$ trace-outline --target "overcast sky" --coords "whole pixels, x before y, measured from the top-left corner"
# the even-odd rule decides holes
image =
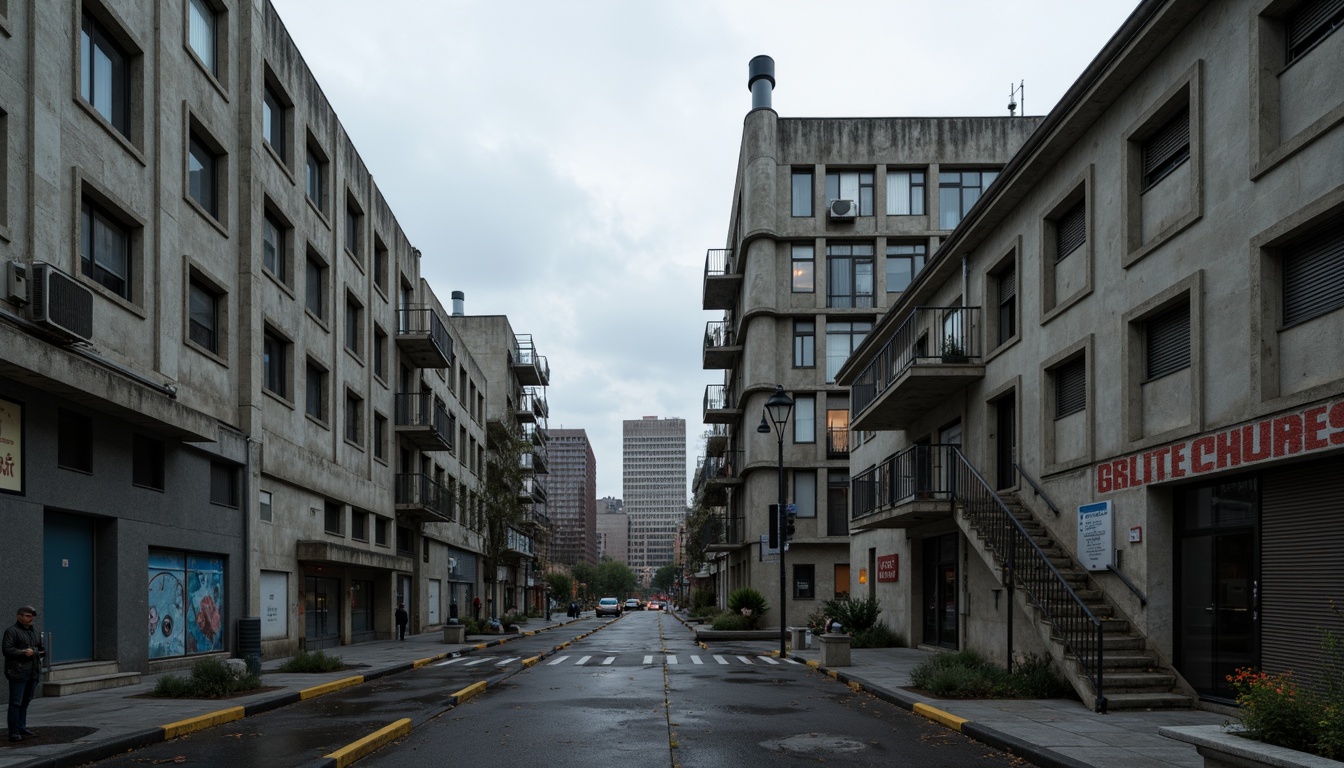
[[[750,106],[746,68],[753,55],[768,54],[776,61],[775,110],[783,117],[935,116],[1006,115],[1010,84],[1024,80],[1028,114],[1046,114],[1135,7],[1136,0],[885,0],[836,2],[692,0],[547,0],[271,0],[412,243],[422,251],[422,272],[446,307],[452,290],[465,291],[467,314],[508,314],[516,333],[530,333],[551,367],[550,428],[585,428],[597,457],[597,496],[621,496],[621,420],[653,415],[686,419],[689,469],[702,449],[702,400],[706,384],[722,383],[722,372],[700,368],[704,324],[723,315],[700,310],[705,251],[725,247],[742,121]]]

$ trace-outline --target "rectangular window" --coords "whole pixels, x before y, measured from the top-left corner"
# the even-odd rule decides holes
[[[387,377],[387,359],[388,337],[386,333],[380,328],[375,326],[374,330],[373,349],[373,362],[374,374],[380,379],[386,381]]]
[[[81,41],[81,96],[118,131],[129,138],[130,132],[130,103],[131,81],[130,65],[127,55],[110,37],[102,25],[85,13],[82,20]]]
[[[62,468],[88,473],[93,472],[93,443],[92,420],[88,417],[81,414],[63,409],[58,409],[57,465]]]
[[[325,212],[325,205],[326,161],[319,151],[310,143],[307,148],[305,186],[306,194],[319,211]]]
[[[815,367],[815,320],[794,320],[793,367],[798,368],[810,368]]]
[[[1146,367],[1147,380],[1152,380],[1183,369],[1189,368],[1191,364],[1190,323],[1190,309],[1188,303],[1184,303],[1147,320],[1144,324]]]
[[[263,354],[264,388],[281,397],[288,398],[287,364],[288,346],[287,342],[269,330],[264,332],[263,345]]]
[[[800,395],[795,397],[794,428],[793,442],[802,444],[815,442],[816,416],[815,395]]]
[[[921,171],[887,171],[887,215],[925,215],[925,174]]]
[[[189,195],[212,217],[219,218],[218,170],[218,160],[214,153],[206,147],[202,140],[193,134],[189,141],[189,154],[188,161]]]
[[[387,456],[387,447],[388,421],[386,417],[375,413],[374,420],[373,449],[375,458],[386,461]]]
[[[1283,323],[1285,327],[1295,325],[1332,312],[1344,307],[1344,214],[1284,247],[1282,251],[1283,286]]]
[[[874,304],[874,248],[872,244],[829,244],[827,248],[827,278],[828,308],[872,308]]]
[[[345,230],[345,249],[362,262],[363,253],[360,247],[363,214],[352,203],[348,203]]]
[[[840,459],[849,456],[850,446],[849,415],[848,409],[828,409],[826,413],[827,423],[827,459]]]
[[[326,385],[327,373],[324,369],[310,360],[306,366],[305,405],[305,412],[318,421],[325,422],[327,417],[326,400],[325,396],[327,387]]]
[[[189,282],[189,308],[188,312],[189,338],[192,342],[213,353],[219,353],[218,319],[219,315],[219,296],[213,290],[198,279],[192,278]]]
[[[329,534],[340,535],[344,533],[344,505],[333,501],[326,501],[324,504],[324,531]]]
[[[375,518],[375,544],[378,546],[387,547],[389,536],[389,519],[380,516]]]
[[[81,205],[81,269],[83,274],[121,298],[129,300],[131,295],[130,269],[131,265],[131,235],[129,230],[118,222],[105,210],[96,204],[86,200]]]
[[[811,171],[793,171],[792,176],[792,204],[791,208],[793,217],[813,217],[813,175]]]
[[[359,541],[368,541],[368,521],[369,513],[358,510],[352,510],[351,515],[351,539]]]
[[[1003,344],[1016,335],[1017,298],[1016,287],[1017,279],[1016,275],[1015,264],[1010,264],[995,276],[998,288],[998,344]]]
[[[362,343],[363,331],[363,307],[352,294],[347,294],[345,332],[345,344],[346,348],[357,355],[362,355],[363,349]]]
[[[307,258],[305,288],[305,304],[307,309],[319,319],[326,320],[326,308],[325,297],[327,292],[326,283],[326,265],[310,252]]]
[[[1308,51],[1334,31],[1344,26],[1344,0],[1309,0],[1300,4],[1290,12],[1286,19],[1287,25],[1286,45],[1287,49],[1286,63],[1290,64],[1300,58]]]
[[[403,526],[397,526],[395,535],[396,537],[396,550],[398,554],[410,556],[412,550],[412,533],[410,528]]]
[[[135,434],[133,438],[133,456],[132,481],[134,485],[162,491],[165,487],[165,452],[163,442],[143,435]]]
[[[815,599],[815,566],[811,564],[794,564],[793,569],[793,599]]]
[[[849,476],[843,472],[830,470],[828,474],[827,523],[827,536],[848,536],[849,510]]]
[[[886,291],[891,292],[899,292],[907,289],[915,277],[923,268],[926,258],[926,244],[891,244],[887,246],[886,269]]]
[[[211,474],[210,497],[210,503],[228,507],[237,508],[239,503],[238,490],[238,471],[236,466],[220,462],[212,462],[210,469]]]
[[[791,268],[792,276],[791,280],[792,293],[812,293],[815,289],[815,281],[814,272],[815,268],[814,247],[810,245],[792,245]]]
[[[363,399],[351,392],[347,392],[345,400],[345,439],[349,442],[359,446],[363,445],[364,432],[363,421]]]
[[[843,172],[827,172],[826,177],[826,198],[827,208],[833,200],[850,200],[856,202],[860,216],[873,216],[873,197],[874,175],[872,171],[845,171]]]
[[[284,103],[275,90],[267,84],[264,88],[263,105],[263,138],[271,148],[282,161],[288,160],[287,156],[285,115],[286,109]]]
[[[1086,209],[1085,200],[1081,200],[1057,218],[1054,223],[1056,239],[1056,262],[1061,261],[1084,244],[1086,240]]]
[[[1190,115],[1188,105],[1142,143],[1142,184],[1145,191],[1188,160],[1190,156]]]
[[[857,321],[849,322],[827,321],[826,328],[826,383],[833,383],[839,369],[872,329],[873,323],[869,321]]]
[[[205,0],[189,0],[189,40],[191,49],[196,53],[209,72],[218,75],[216,50],[217,40],[216,30],[217,24],[217,15]]]
[[[259,520],[266,522],[272,522],[274,518],[273,509],[273,496],[271,492],[265,491],[260,491],[258,500]]]
[[[1053,370],[1056,399],[1055,418],[1063,418],[1086,409],[1086,358],[1081,356]]]
[[[944,171],[939,173],[939,226],[943,229],[951,229],[955,228],[988,186],[998,177],[998,171]]]
[[[812,470],[798,470],[793,472],[794,494],[794,502],[797,507],[797,518],[815,518],[817,513],[816,486],[816,472]]]
[[[374,282],[376,287],[385,294],[387,290],[388,250],[375,236],[374,257],[373,263],[374,275]]]

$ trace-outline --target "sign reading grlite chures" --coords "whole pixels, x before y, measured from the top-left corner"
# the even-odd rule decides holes
[[[1332,402],[1264,419],[1096,465],[1096,490],[1099,495],[1147,485],[1255,464],[1275,459],[1305,455],[1344,445],[1344,398]]]

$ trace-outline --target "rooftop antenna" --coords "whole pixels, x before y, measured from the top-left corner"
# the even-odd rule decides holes
[[[1015,116],[1015,111],[1019,105],[1019,98],[1023,116],[1026,114],[1025,107],[1024,80],[1017,86],[1013,86],[1010,82],[1010,99],[1007,107],[1011,116]]]

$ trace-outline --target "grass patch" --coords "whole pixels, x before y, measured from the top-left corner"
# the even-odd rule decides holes
[[[189,676],[165,675],[158,680],[152,695],[165,698],[220,698],[261,688],[262,684],[260,677],[248,674],[237,675],[222,659],[208,658],[196,662]]]
[[[1015,664],[1011,673],[993,663],[977,652],[967,650],[954,653],[940,653],[922,663],[910,673],[914,687],[944,698],[1054,698],[1068,695],[1071,689],[1054,671],[1049,658],[1031,654]]]
[[[344,663],[339,657],[329,656],[320,650],[311,653],[301,650],[278,668],[278,672],[291,673],[323,673],[337,671],[344,667]]]

